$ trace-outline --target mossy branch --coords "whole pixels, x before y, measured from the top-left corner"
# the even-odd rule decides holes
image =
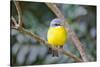
[[[14,3],[15,3],[18,14],[19,15],[21,16],[18,16],[19,22],[18,20],[18,24],[13,16],[12,18],[11,18],[14,23],[14,27],[11,28],[14,29],[15,29],[21,32],[30,36],[42,44],[47,46],[60,52],[67,56],[68,56],[74,60],[74,61],[78,62],[82,62],[82,60],[75,55],[73,54],[69,51],[65,51],[64,49],[60,48],[56,48],[52,46],[46,41],[42,39],[42,38],[31,32],[24,29],[21,24],[22,24],[22,20],[20,19],[22,19],[22,15],[19,14],[21,14],[20,11],[21,13],[20,7],[18,1],[14,1]]]

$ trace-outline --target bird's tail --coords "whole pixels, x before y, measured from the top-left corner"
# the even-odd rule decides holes
[[[48,54],[52,54],[53,57],[58,57],[59,55],[58,56],[58,51],[56,50],[51,49],[53,48],[49,48],[48,53]]]
[[[49,48],[48,54],[52,54],[53,57],[59,57],[59,54],[57,50],[53,50],[52,48]],[[63,46],[60,46],[60,48],[63,48]]]
[[[52,50],[52,56],[55,57],[59,57],[58,51],[56,50]]]

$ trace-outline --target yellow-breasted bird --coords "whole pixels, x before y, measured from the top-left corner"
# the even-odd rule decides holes
[[[50,26],[48,30],[47,37],[49,45],[50,44],[54,47],[59,48],[63,48],[64,45],[68,38],[68,31],[66,31],[64,25],[62,24],[63,20],[64,19],[55,18],[57,19],[53,19],[50,24]],[[53,55],[51,56],[58,56],[58,51],[56,50],[52,50],[54,49],[49,48],[49,53]]]

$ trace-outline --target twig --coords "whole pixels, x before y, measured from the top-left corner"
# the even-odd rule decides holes
[[[83,61],[75,55],[68,51],[65,51],[63,49],[60,49],[60,48],[55,48],[52,46],[49,43],[33,33],[28,31],[23,28],[22,25],[19,24],[19,25],[18,27],[17,30],[19,30],[21,32],[31,36],[32,38],[36,39],[38,41],[43,44],[45,45],[52,48],[52,49],[58,50],[59,52],[62,52],[64,55],[71,57],[72,59],[74,59],[75,61],[80,62]],[[19,18],[20,20],[18,21],[18,23],[22,23],[22,21],[20,22],[21,19],[20,18],[22,18],[22,16],[20,15],[20,18]],[[18,7],[21,8],[18,6],[18,4],[16,5],[16,2],[15,2],[16,7],[18,9]],[[15,21],[15,19],[13,18],[14,20],[12,20],[13,22],[17,24]],[[20,14],[21,12],[18,10],[19,14],[18,15]],[[17,2],[18,3],[18,2]],[[16,26],[16,25],[15,26]]]
[[[18,14],[18,18],[19,26],[22,27],[22,16],[21,18],[22,14],[22,13],[19,2],[15,0],[14,1],[14,3],[16,7]]]
[[[18,29],[19,25],[18,26],[17,22],[13,16],[12,15],[11,19],[13,22],[12,21],[13,26],[12,24],[11,28],[16,29]]]
[[[64,19],[64,22],[65,26],[69,31],[70,36],[74,44],[77,48],[78,49],[83,60],[84,61],[89,61],[85,51],[85,49],[83,45],[79,40],[75,33],[74,32],[71,28],[67,21],[67,20]],[[64,16],[56,5],[57,4],[49,3],[45,3],[52,11],[58,18],[64,18]]]
[[[17,22],[13,16],[11,18],[12,22],[13,20],[14,25],[17,25]]]

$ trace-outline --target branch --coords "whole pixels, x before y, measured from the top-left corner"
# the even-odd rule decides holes
[[[18,14],[18,23],[21,28],[22,26],[22,14],[19,2],[18,1],[14,1],[14,3],[16,7]]]
[[[28,31],[23,28],[22,28],[19,30],[19,27],[17,30],[22,31],[21,32],[26,34],[30,36],[42,44],[56,50],[62,53],[67,56],[68,56],[77,62],[82,62],[82,60],[75,55],[68,51],[63,50],[65,49],[60,48],[56,48],[52,46],[46,41],[41,38],[33,33]]]
[[[72,40],[74,44],[77,48],[80,53],[81,57],[82,57],[83,61],[89,61],[87,56],[86,53],[85,49],[83,45],[79,40],[75,33],[74,32],[71,28],[67,21],[67,20],[64,19],[64,24],[67,30],[68,28],[69,32],[69,33]],[[51,10],[58,18],[64,18],[64,16],[56,5],[57,4],[49,3],[45,3]]]

